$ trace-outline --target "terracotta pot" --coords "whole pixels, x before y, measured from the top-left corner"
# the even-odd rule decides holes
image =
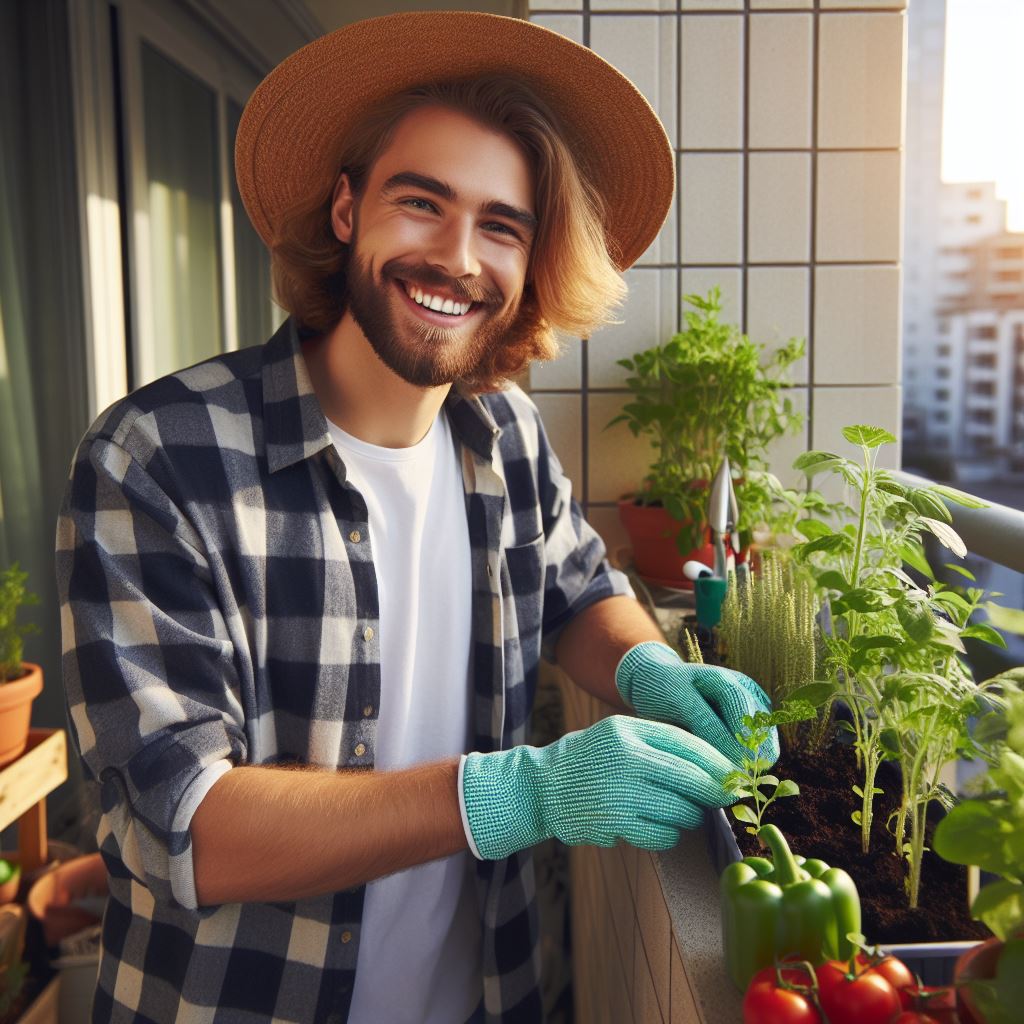
[[[25,672],[20,678],[0,683],[0,768],[10,763],[21,755],[26,747],[30,724],[32,702],[41,692],[43,685],[43,671],[39,665],[23,662],[22,667]]]
[[[101,921],[101,914],[93,912],[108,896],[108,878],[105,865],[99,851],[65,862],[38,878],[29,891],[27,902],[30,911],[41,923],[47,946],[54,947],[63,939]],[[88,901],[93,907],[77,904]]]
[[[619,516],[630,537],[634,566],[640,577],[652,583],[673,588],[692,590],[694,584],[683,575],[683,566],[687,560],[697,560],[713,568],[714,560],[714,547],[709,543],[694,549],[685,556],[680,555],[676,543],[676,537],[682,524],[670,516],[663,507],[636,505],[632,496],[618,501]]]
[[[957,986],[957,1008],[962,1024],[986,1024],[986,1018],[976,1005],[972,992],[965,983],[973,979],[982,979],[989,980],[995,978],[999,957],[1005,944],[998,938],[994,937],[980,943],[963,954],[958,958],[954,971],[954,982]]]

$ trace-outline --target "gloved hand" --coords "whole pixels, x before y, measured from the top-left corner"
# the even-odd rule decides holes
[[[722,779],[735,768],[727,759],[703,741],[675,727],[615,714],[585,729],[575,731],[544,747],[521,745],[505,751],[468,754],[463,770],[463,795],[470,829],[481,858],[498,859],[554,836],[569,845],[589,844],[612,847],[618,838],[645,849],[668,849],[678,843],[680,828],[696,828],[702,821],[704,807],[725,806],[736,799],[721,786]]]
[[[656,641],[645,641],[632,647],[621,660],[615,672],[616,687],[625,702],[644,718],[676,724],[706,741],[740,767],[742,758],[748,753],[735,738],[735,733],[743,732],[742,717],[771,709],[771,702],[759,685],[741,672],[719,667],[684,662],[671,647]],[[759,750],[759,756],[772,765],[779,757],[778,729],[772,728],[768,738]]]

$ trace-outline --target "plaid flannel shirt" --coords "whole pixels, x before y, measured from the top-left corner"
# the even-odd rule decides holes
[[[108,408],[85,434],[73,459],[57,527],[56,566],[62,621],[63,671],[71,735],[88,777],[99,781],[102,814],[96,837],[111,879],[92,1020],[105,1022],[289,1022],[315,1024],[346,1021],[353,988],[365,886],[297,901],[198,906],[189,829],[192,814],[213,783],[233,766],[297,762],[329,769],[373,767],[380,691],[378,596],[364,499],[349,483],[308,376],[295,325],[290,318],[265,345],[218,356],[144,386]],[[559,630],[586,606],[614,594],[632,594],[627,579],[607,564],[603,543],[582,517],[532,401],[518,388],[472,398],[453,387],[443,405],[461,452],[472,559],[472,645],[474,750],[488,752],[527,742],[540,656],[552,659]],[[501,861],[474,861],[482,917],[485,1013],[488,1024],[542,1021],[539,938],[532,853],[527,849]]]

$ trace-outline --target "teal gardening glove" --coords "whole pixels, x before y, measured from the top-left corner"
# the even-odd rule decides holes
[[[623,700],[643,718],[670,722],[701,738],[725,755],[739,767],[746,751],[735,738],[735,734],[744,730],[742,718],[760,711],[771,711],[771,702],[759,685],[747,676],[735,670],[686,662],[668,645],[655,641],[645,641],[634,646],[622,658],[615,672],[616,687]],[[759,756],[772,764],[779,758],[778,729],[772,728],[768,738],[759,750]]]
[[[588,844],[611,847],[619,838],[644,849],[668,849],[678,844],[680,828],[695,828],[702,823],[704,807],[725,806],[736,799],[722,788],[722,780],[735,767],[713,747],[673,726],[615,714],[583,730],[577,730],[542,748],[523,744],[504,751],[468,754],[463,768],[462,789],[469,826],[479,854],[483,859],[498,859],[554,836],[568,845]]]

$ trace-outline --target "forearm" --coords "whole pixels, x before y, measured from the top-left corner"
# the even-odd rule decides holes
[[[622,700],[615,686],[615,670],[623,655],[638,643],[649,640],[664,642],[664,634],[638,601],[630,597],[618,595],[597,602],[586,608],[565,627],[556,646],[557,663],[575,684],[612,707],[622,711],[632,710]]]
[[[249,766],[233,768],[213,785],[193,815],[190,829],[199,906],[245,901],[282,902],[343,890],[468,848],[460,813],[457,787],[459,758],[388,772]]]

